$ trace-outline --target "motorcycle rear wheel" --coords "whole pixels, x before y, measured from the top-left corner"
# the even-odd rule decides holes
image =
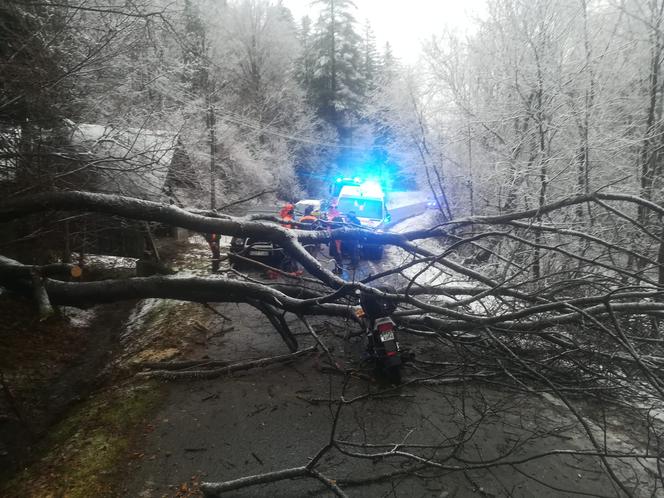
[[[384,376],[386,380],[392,384],[396,385],[400,384],[402,379],[401,374],[401,365],[393,366],[384,368]]]

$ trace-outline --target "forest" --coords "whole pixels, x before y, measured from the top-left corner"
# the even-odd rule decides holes
[[[417,59],[400,60],[389,41],[377,41],[370,20],[359,19],[355,0],[311,0],[309,16],[296,19],[284,0],[3,0],[0,12],[0,314],[0,460],[9,470],[0,474],[0,490],[13,496],[145,496],[148,480],[156,496],[218,496],[234,490],[295,496],[549,496],[661,496],[664,491],[664,336],[664,0],[488,0],[465,32],[444,26],[423,38]],[[209,447],[168,443],[197,462],[168,476],[165,457],[150,464],[135,437],[144,417],[177,418],[154,393],[184,401],[190,385],[202,385],[239,406],[213,420],[237,421],[248,441],[217,428],[211,433],[248,457],[225,466]],[[257,208],[326,197],[336,177],[376,177],[388,192],[411,192],[425,208],[382,229],[329,224],[312,231]],[[95,377],[81,413],[111,402],[127,407],[138,392],[153,392],[137,416],[123,412],[112,432],[132,434],[117,452],[77,480],[66,470],[76,457],[61,457],[77,436],[45,446],[38,442],[73,415],[71,399],[47,416],[48,393],[61,378]],[[394,304],[393,318],[409,357],[399,387],[375,381],[355,349],[357,295],[375,296]],[[229,262],[231,239],[270,240],[303,269],[300,275],[264,266],[244,270]],[[280,424],[308,412],[316,436],[287,458],[277,450],[300,438],[282,427],[261,443],[252,442],[263,426],[242,425],[256,413],[265,418],[281,404],[285,401]],[[331,248],[335,242],[385,246],[386,257],[337,274],[307,247]],[[236,398],[247,381],[279,390],[254,397],[257,413]],[[210,273],[205,233],[222,237],[221,271]],[[97,317],[80,330],[109,336],[97,345],[73,324],[86,314]],[[58,336],[66,339],[57,368],[49,354]],[[105,367],[94,348],[114,351]],[[138,262],[149,258],[153,272],[141,274]],[[111,265],[130,258],[129,272]],[[136,459],[142,471],[126,472]],[[275,378],[291,379],[291,391]],[[90,371],[71,370],[77,361]],[[205,345],[191,343],[202,332]]]

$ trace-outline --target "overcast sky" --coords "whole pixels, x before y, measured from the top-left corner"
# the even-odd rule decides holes
[[[420,42],[434,34],[439,33],[446,25],[464,30],[472,24],[472,17],[482,12],[483,0],[353,0],[358,8],[355,14],[359,27],[363,26],[366,19],[368,19],[375,33],[381,53],[386,41],[390,42],[396,55],[406,62],[414,62],[420,50]],[[298,23],[304,15],[308,15],[315,21],[319,6],[311,7],[311,0],[283,0],[283,4],[292,11]]]

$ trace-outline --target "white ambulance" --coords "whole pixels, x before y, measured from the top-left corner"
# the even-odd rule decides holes
[[[385,195],[380,185],[375,182],[367,181],[360,185],[346,185],[341,188],[337,201],[337,208],[344,216],[353,211],[360,221],[363,227],[375,230],[381,230],[391,219],[390,215],[387,210],[385,202]],[[382,258],[383,252],[383,246],[374,244],[362,243],[362,253],[366,259],[378,260]]]

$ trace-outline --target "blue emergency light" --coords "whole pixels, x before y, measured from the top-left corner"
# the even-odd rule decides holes
[[[360,185],[361,190],[363,194],[368,197],[382,197],[384,193],[382,187],[378,182],[374,181],[366,181]]]

